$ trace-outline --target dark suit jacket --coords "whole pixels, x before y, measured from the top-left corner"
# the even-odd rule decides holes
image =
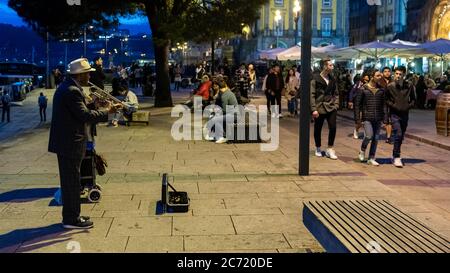
[[[88,110],[86,103],[85,98],[80,87],[69,77],[56,90],[53,100],[52,118],[50,132],[48,151],[64,156],[72,158],[79,158],[84,156],[88,137],[87,134],[87,125],[90,123],[104,122],[108,120],[108,112],[104,111]]]

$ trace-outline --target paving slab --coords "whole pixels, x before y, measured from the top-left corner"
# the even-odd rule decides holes
[[[127,217],[114,218],[107,237],[128,236],[168,236],[172,235],[172,217],[142,217],[131,216]]]
[[[184,240],[183,236],[130,236],[127,244],[125,252],[130,253],[155,253],[178,252],[176,253],[183,252],[184,248]]]
[[[286,249],[291,248],[282,234],[260,234],[258,235],[224,235],[202,236],[185,236],[185,247],[186,251],[228,251],[236,252],[237,251],[259,249],[259,250]]]
[[[230,216],[195,216],[191,217],[173,217],[173,235],[214,235],[235,234],[235,230],[232,222]]]
[[[233,222],[236,229],[237,234],[256,234],[279,233],[284,233],[288,232],[295,233],[303,233],[307,232],[307,231],[302,222],[300,217],[294,217],[291,215],[270,215],[270,217],[259,215],[254,215],[250,216],[232,216]]]

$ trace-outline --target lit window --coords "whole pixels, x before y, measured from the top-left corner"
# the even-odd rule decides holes
[[[274,4],[277,6],[284,6],[284,0],[274,0]]]
[[[323,0],[322,2],[323,8],[331,8],[332,6],[332,0]]]
[[[326,36],[327,37],[331,36],[332,20],[331,18],[325,17],[326,18],[322,18],[322,24],[321,29],[322,27],[322,36]]]

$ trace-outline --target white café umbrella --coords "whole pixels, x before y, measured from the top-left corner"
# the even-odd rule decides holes
[[[259,51],[259,57],[260,59],[271,60],[277,60],[277,53],[281,52],[287,49],[285,48],[276,48],[272,49],[264,50]]]
[[[364,58],[373,58],[377,60],[383,57],[390,57],[398,54],[398,50],[417,48],[414,46],[401,44],[397,44],[386,42],[375,41],[367,43],[353,46],[339,49],[338,49],[328,53],[335,58],[345,59]]]
[[[409,46],[417,47],[421,45],[420,43],[411,42],[398,39],[392,42],[394,44],[399,44]]]
[[[438,55],[440,57],[441,61],[441,74],[443,74],[443,60],[445,55],[450,54],[450,40],[444,39],[439,39],[437,40],[425,43],[420,46],[424,51],[430,54]]]
[[[353,50],[361,54],[362,56],[371,57],[377,60],[380,58],[395,55],[395,52],[399,49],[411,49],[416,47],[414,46],[401,44],[397,44],[386,42],[374,41],[376,42],[372,42],[351,47]]]
[[[300,60],[301,58],[301,46],[297,45],[278,53],[277,54],[278,59],[281,60]],[[320,47],[316,47],[312,46],[311,49],[312,56],[315,58],[322,58],[329,57],[327,53],[337,49],[338,48],[334,45],[328,45],[330,46]]]

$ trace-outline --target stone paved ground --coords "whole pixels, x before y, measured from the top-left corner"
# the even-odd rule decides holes
[[[349,138],[352,123],[344,119],[339,120],[337,150],[340,160],[334,161],[323,158],[311,158],[311,177],[297,177],[297,120],[286,118],[281,121],[281,147],[275,152],[260,152],[258,144],[217,144],[204,141],[174,141],[170,135],[171,124],[176,119],[169,116],[170,109],[152,109],[151,125],[113,128],[100,126],[96,149],[107,158],[109,164],[107,175],[98,178],[103,187],[103,200],[97,204],[82,204],[82,213],[93,218],[95,228],[88,231],[66,231],[60,228],[61,207],[51,206],[53,194],[59,183],[56,156],[47,152],[48,128],[39,128],[24,136],[1,142],[0,157],[0,252],[68,252],[68,242],[79,241],[82,252],[317,252],[324,251],[302,224],[302,201],[313,199],[387,199],[448,238],[450,237],[450,202],[449,159],[450,152],[407,139],[404,148],[404,156],[408,165],[403,169],[396,169],[389,164],[374,168],[354,161],[360,141]],[[189,192],[191,204],[189,213],[156,215],[156,202],[160,199],[161,175],[165,171],[173,176],[175,189]],[[379,150],[379,158],[389,158],[392,146],[382,143]]]

